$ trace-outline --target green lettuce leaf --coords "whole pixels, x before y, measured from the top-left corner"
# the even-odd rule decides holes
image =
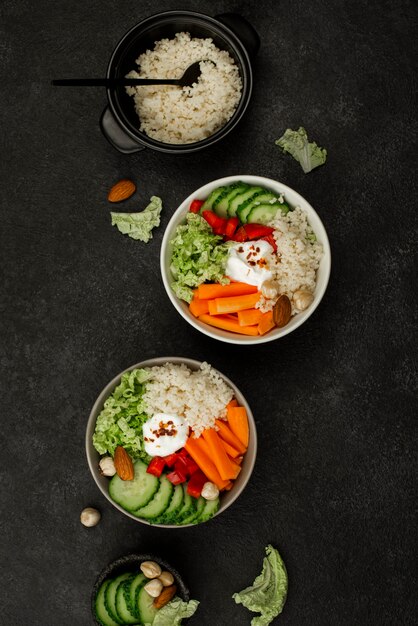
[[[224,276],[229,246],[231,245],[222,242],[222,237],[215,235],[207,222],[199,214],[187,213],[186,224],[178,226],[174,238],[171,242],[173,249],[170,268],[174,279],[172,289],[180,299],[190,302],[193,296],[193,289],[206,281],[217,282],[224,284],[230,281]]]
[[[148,455],[144,452],[142,425],[150,418],[145,412],[145,407],[142,397],[145,390],[146,382],[150,375],[149,371],[145,369],[135,369],[122,375],[120,383],[106,400],[103,409],[97,417],[95,429],[93,436],[93,445],[100,454],[107,454],[114,455],[115,448],[119,445],[123,446],[132,457],[148,459]]]
[[[313,169],[325,163],[327,154],[327,150],[318,146],[315,142],[309,143],[306,131],[302,126],[296,131],[291,129],[287,129],[282,137],[275,141],[275,144],[279,146],[285,152],[290,153],[293,158],[299,162],[305,174]]]
[[[118,229],[122,234],[126,234],[136,240],[140,240],[146,243],[152,238],[152,229],[160,225],[160,215],[162,208],[162,201],[160,197],[152,196],[148,205],[142,212],[134,213],[125,213],[111,212],[112,220],[112,225],[116,225]]]
[[[288,582],[287,571],[278,551],[269,544],[266,548],[266,556],[263,561],[263,568],[262,572],[255,580],[253,585],[232,596],[236,603],[241,604],[251,611],[261,613],[261,615],[252,619],[251,626],[268,626],[273,620],[278,615],[282,612],[287,596]]]
[[[178,597],[175,598],[159,610],[153,621],[152,626],[177,626],[181,625],[182,618],[183,619],[191,617],[197,610],[199,602],[195,600],[191,600],[188,602],[184,602]]]

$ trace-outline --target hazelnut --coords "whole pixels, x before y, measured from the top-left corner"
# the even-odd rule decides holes
[[[261,292],[264,297],[268,299],[273,299],[277,297],[279,293],[279,286],[277,282],[272,280],[267,280],[262,283],[261,288]]]
[[[101,515],[99,511],[91,507],[87,507],[82,511],[80,516],[80,520],[83,525],[87,527],[93,527],[97,525],[101,519]]]
[[[296,290],[293,295],[293,301],[295,308],[301,311],[305,310],[313,301],[314,297],[312,293],[308,291],[304,290]]]
[[[162,583],[164,587],[167,587],[173,585],[174,581],[174,577],[171,573],[167,571],[163,571],[159,577],[158,578]]]
[[[155,562],[151,561],[143,561],[145,562],[141,563],[140,568],[142,572],[147,578],[152,579],[158,578],[162,573],[161,567]]]
[[[161,581],[158,579],[153,579],[144,585],[145,590],[151,597],[156,598],[160,595],[163,589],[163,585]]]
[[[101,459],[99,463],[99,467],[102,474],[102,475],[107,476],[114,476],[116,472],[115,466],[114,463],[113,458],[109,456],[106,456]]]
[[[210,482],[206,482],[203,487],[202,490],[201,494],[203,498],[210,501],[215,500],[216,500],[219,495],[219,490],[216,485]]]

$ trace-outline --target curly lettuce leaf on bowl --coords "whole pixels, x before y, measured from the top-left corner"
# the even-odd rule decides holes
[[[116,225],[118,229],[122,234],[126,234],[130,237],[136,240],[140,240],[146,243],[152,238],[152,232],[153,228],[159,226],[160,222],[160,214],[162,210],[162,201],[160,197],[152,196],[148,205],[142,212],[132,213],[111,212],[112,221],[112,225]]]
[[[254,581],[253,585],[232,596],[237,604],[243,604],[249,611],[260,613],[261,615],[253,618],[251,622],[251,626],[268,626],[282,611],[287,597],[288,581],[287,573],[285,565],[278,551],[273,546],[269,545],[266,548],[266,556],[263,561],[263,568],[262,572]]]
[[[179,597],[175,597],[173,600],[159,610],[154,619],[152,626],[181,626],[182,620],[191,617],[196,611],[200,602],[194,600],[187,602],[182,601]]]
[[[174,238],[171,242],[173,248],[170,267],[174,280],[172,288],[177,297],[189,303],[193,297],[193,289],[207,281],[225,284],[231,282],[224,276],[230,243],[222,243],[222,237],[214,234],[208,223],[199,214],[187,213],[186,224],[178,226]]]
[[[308,142],[308,137],[306,131],[302,126],[297,130],[287,129],[281,138],[277,139],[275,142],[283,151],[290,153],[293,158],[300,163],[304,173],[308,173],[313,169],[325,163],[327,155],[327,150],[318,146],[315,142]]]
[[[145,411],[146,408],[142,399],[145,389],[146,382],[150,375],[149,371],[142,369],[135,369],[122,375],[120,383],[106,400],[103,409],[97,417],[95,429],[93,436],[93,445],[100,454],[109,454],[113,456],[117,445],[122,445],[133,458],[141,458],[145,460],[149,458],[144,449],[142,426],[149,418]]]

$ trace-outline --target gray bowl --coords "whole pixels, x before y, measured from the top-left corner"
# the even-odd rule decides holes
[[[190,599],[190,594],[188,589],[178,572],[173,567],[163,560],[158,557],[151,555],[130,554],[119,558],[105,567],[98,576],[94,585],[91,598],[91,605],[93,616],[95,623],[101,626],[100,622],[97,620],[95,612],[95,600],[99,589],[103,582],[109,578],[113,578],[123,573],[137,570],[139,574],[141,563],[145,561],[154,561],[159,564],[163,571],[169,571],[173,575],[177,589],[176,594],[184,601],[188,602]]]
[[[140,523],[163,528],[181,529],[195,524],[178,525],[168,524],[155,524],[139,518],[128,512],[110,498],[108,490],[109,478],[101,475],[99,471],[99,464],[100,456],[93,446],[92,439],[97,418],[103,407],[105,401],[119,383],[123,373],[137,368],[150,367],[164,364],[168,362],[176,364],[183,363],[192,370],[198,370],[202,362],[182,357],[160,357],[141,362],[130,367],[119,374],[109,382],[99,395],[91,411],[87,424],[85,445],[88,463],[92,475],[99,489],[112,505],[125,515]],[[255,462],[257,450],[257,438],[255,422],[250,408],[242,393],[227,377],[217,370],[216,371],[233,391],[238,403],[246,408],[249,422],[249,446],[242,463],[242,469],[231,490],[221,494],[220,507],[214,518],[227,509],[240,495],[249,481]]]

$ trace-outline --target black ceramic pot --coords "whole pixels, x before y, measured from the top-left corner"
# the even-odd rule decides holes
[[[241,16],[233,14],[218,15],[214,18],[191,11],[170,11],[154,15],[139,23],[126,33],[116,47],[110,60],[107,72],[107,78],[123,77],[136,66],[135,59],[148,49],[152,49],[155,42],[164,38],[173,38],[177,32],[189,32],[192,37],[211,38],[219,49],[227,50],[238,65],[243,86],[242,96],[235,112],[225,126],[211,136],[201,141],[189,144],[168,144],[154,140],[138,129],[139,123],[138,117],[133,105],[133,98],[127,95],[124,87],[107,89],[108,104],[101,118],[101,128],[104,135],[116,149],[123,153],[133,153],[148,147],[158,151],[170,153],[188,153],[197,151],[214,144],[224,138],[238,123],[246,111],[251,96],[253,80],[252,75],[251,60],[257,53],[260,43],[259,37],[251,25]]]

